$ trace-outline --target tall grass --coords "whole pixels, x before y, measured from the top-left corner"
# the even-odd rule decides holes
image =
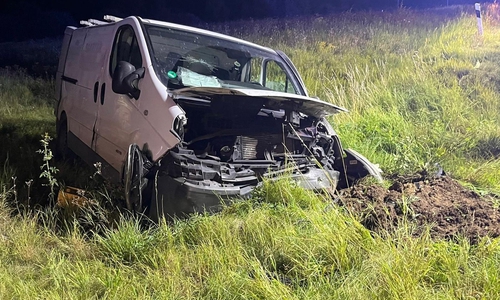
[[[2,298],[10,298],[147,299],[353,299],[451,299],[472,298],[495,299],[500,296],[498,281],[500,274],[500,243],[486,237],[476,245],[470,245],[465,239],[458,242],[434,241],[425,232],[419,237],[412,237],[411,227],[402,226],[396,233],[385,236],[373,235],[352,217],[333,207],[319,195],[306,192],[285,181],[265,183],[255,199],[235,204],[216,215],[199,215],[186,220],[144,229],[138,220],[123,218],[115,229],[107,229],[104,234],[85,237],[78,225],[71,227],[63,234],[53,234],[51,221],[39,214],[11,217],[5,207],[1,208],[0,279],[0,294]],[[45,218],[45,226],[39,226],[41,217]]]
[[[38,178],[41,161],[36,152],[40,146],[39,141],[44,133],[47,132],[52,135],[55,133],[52,94],[54,87],[53,81],[40,78],[36,79],[30,76],[22,69],[2,68],[0,72],[0,160],[3,164],[0,168],[0,187],[12,182],[11,177],[16,177],[18,182],[23,185],[25,181]]]
[[[16,197],[23,201],[26,180],[39,177],[42,160],[36,153],[43,132],[55,133],[51,97],[53,81],[33,78],[22,72],[4,69],[0,73],[0,162],[4,162],[0,170],[0,299],[197,299],[431,299],[500,298],[500,240],[485,237],[472,246],[466,238],[453,241],[432,240],[427,230],[404,223],[393,233],[374,234],[363,227],[354,216],[335,206],[324,196],[305,191],[287,181],[265,182],[250,200],[237,203],[214,215],[201,215],[167,224],[145,226],[143,220],[124,216],[112,227],[102,215],[97,201],[90,210],[74,214],[79,218],[61,220],[61,212],[52,208],[15,214],[7,203]],[[418,12],[403,10],[392,13],[349,13],[327,17],[294,20],[247,21],[242,28],[233,23],[227,30],[266,45],[280,48],[290,54],[303,76],[310,94],[346,107],[352,112],[331,118],[345,145],[359,150],[389,173],[405,173],[439,162],[447,172],[479,188],[496,191],[500,189],[498,152],[500,140],[498,63],[500,59],[496,37],[500,30],[494,19],[485,21],[485,36],[477,37],[473,16],[456,7],[451,11],[442,10]],[[107,191],[99,190],[108,200],[112,200]],[[68,172],[61,179],[79,175]]]
[[[17,200],[25,201],[27,197],[28,183],[33,191],[29,193],[35,203],[44,202],[47,192],[43,182],[45,178],[40,178],[44,155],[37,152],[42,148],[40,141],[46,137],[55,137],[55,117],[54,110],[56,102],[54,98],[55,80],[45,75],[37,77],[30,75],[26,69],[15,67],[0,68],[0,187],[9,187],[16,184],[22,194]],[[62,175],[57,179],[70,184],[91,185],[92,180],[88,177],[93,174],[91,169],[87,168],[80,163],[67,162],[58,165]],[[47,149],[53,148],[53,141],[47,144]]]

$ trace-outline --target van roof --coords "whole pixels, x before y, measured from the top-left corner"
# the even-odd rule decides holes
[[[138,16],[130,16],[125,18],[121,18],[109,15],[104,15],[104,21],[94,19],[82,20],[81,19],[80,24],[86,27],[96,27],[105,26],[118,23],[123,20],[132,18],[137,20],[142,23],[164,27],[185,31],[196,33],[208,36],[218,38],[237,43],[262,50],[276,55],[278,53],[273,49],[241,39],[231,36],[200,28],[162,21],[155,20],[142,18]],[[78,29],[71,26],[71,30]]]

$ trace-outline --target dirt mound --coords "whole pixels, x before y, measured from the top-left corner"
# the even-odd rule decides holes
[[[361,217],[362,224],[369,229],[376,232],[383,230],[393,230],[402,224],[403,220],[407,220],[418,225],[419,230],[423,229],[425,225],[430,225],[432,237],[437,238],[452,239],[457,236],[465,236],[473,243],[477,242],[478,238],[485,236],[500,237],[500,210],[494,206],[495,198],[491,196],[481,196],[474,192],[463,187],[456,181],[447,176],[429,177],[424,174],[418,174],[412,177],[394,178],[394,184],[388,189],[376,185],[366,186],[360,185],[340,191],[339,202],[352,212]]]

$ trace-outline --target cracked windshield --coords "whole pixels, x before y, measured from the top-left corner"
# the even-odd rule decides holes
[[[229,40],[157,26],[146,26],[146,31],[150,38],[155,61],[153,62],[158,76],[169,89],[175,89],[185,87],[217,87],[234,89],[239,88],[261,89],[296,94],[298,90],[292,80],[292,73],[287,71],[285,62],[277,55],[270,51],[248,45],[233,42]]]

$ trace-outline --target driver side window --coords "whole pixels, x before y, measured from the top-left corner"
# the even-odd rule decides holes
[[[264,67],[264,72],[263,85],[266,87],[275,91],[296,94],[296,91],[292,83],[287,76],[287,75],[280,65],[274,61],[266,61]]]
[[[121,61],[126,61],[130,63],[137,69],[142,67],[142,57],[136,36],[132,27],[127,25],[126,25],[119,28],[113,45],[113,49],[111,54],[110,67],[110,73],[112,77],[117,64]]]

